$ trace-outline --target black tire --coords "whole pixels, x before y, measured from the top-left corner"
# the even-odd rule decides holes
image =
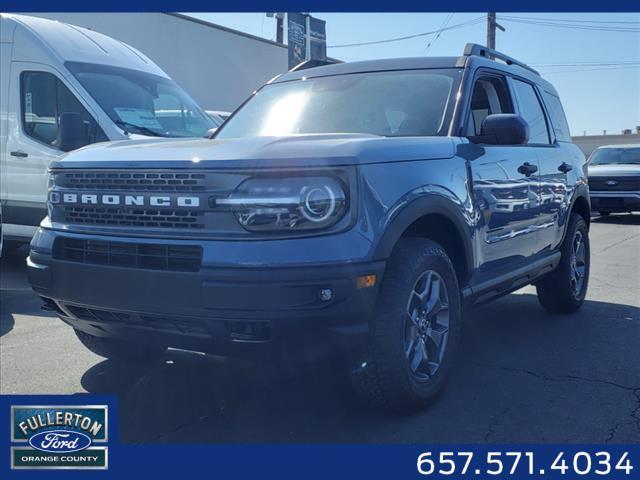
[[[583,217],[576,213],[571,213],[565,238],[561,246],[561,261],[553,272],[536,284],[537,294],[539,302],[547,311],[555,313],[572,313],[578,310],[584,302],[588,286],[590,266],[590,248],[587,225]],[[584,253],[584,267],[582,281],[579,286],[574,284],[572,259],[574,244],[578,234],[583,239]]]
[[[156,359],[162,355],[166,349],[165,347],[124,341],[111,338],[99,337],[74,329],[75,334],[83,345],[92,352],[105,358],[116,361],[137,361],[135,362],[150,361]]]
[[[611,212],[607,211],[599,211],[599,215],[603,217],[605,217],[609,216]]]
[[[366,356],[366,360],[352,374],[352,380],[357,394],[372,406],[400,412],[412,412],[423,408],[443,390],[460,340],[461,326],[461,311],[459,287],[454,268],[444,249],[434,241],[417,238],[407,238],[400,241],[389,260],[379,295],[375,315],[371,322]],[[443,336],[443,347],[437,353],[432,350],[436,344],[425,336],[422,344],[423,350],[429,358],[439,357],[439,363],[433,372],[425,373],[412,368],[409,351],[412,343],[408,338],[407,329],[413,332],[410,337],[424,330],[416,328],[419,322],[411,321],[407,312],[413,309],[410,299],[417,289],[419,282],[428,281],[435,277],[448,298],[448,312],[440,311],[448,314],[448,331]],[[435,287],[426,287],[424,294],[429,305]],[[417,360],[418,350],[418,346],[414,350],[413,360]],[[429,322],[426,316],[421,316],[422,322]],[[437,323],[433,325],[433,332],[438,327]],[[432,368],[429,361],[425,369]],[[429,280],[422,280],[428,275]]]

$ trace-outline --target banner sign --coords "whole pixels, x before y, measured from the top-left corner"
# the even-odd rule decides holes
[[[326,61],[327,57],[326,40],[326,21],[317,18],[311,17],[309,18],[310,32],[309,30],[310,45],[310,59]]]
[[[288,25],[288,68],[290,69],[306,60],[307,36],[307,15],[299,13],[287,13]]]
[[[326,60],[327,56],[326,39],[326,21],[302,13],[288,13],[288,64],[290,69],[307,60]]]

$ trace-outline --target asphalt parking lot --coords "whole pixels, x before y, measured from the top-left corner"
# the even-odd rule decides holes
[[[119,396],[121,441],[139,443],[156,442],[285,443],[385,443],[640,442],[640,215],[613,215],[608,218],[595,218],[591,229],[592,269],[587,301],[581,311],[571,316],[548,315],[539,306],[531,286],[467,314],[461,355],[445,392],[427,411],[411,416],[388,414],[361,406],[330,359],[300,366],[296,375],[282,376],[265,365],[170,350],[157,364],[120,366],[86,351],[69,328],[51,314],[40,310],[40,300],[30,291],[23,268],[26,251],[1,259],[0,393],[113,393]]]

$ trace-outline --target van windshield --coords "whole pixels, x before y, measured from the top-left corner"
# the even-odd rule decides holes
[[[111,119],[117,125],[126,132],[152,136],[173,137],[203,137],[207,131],[215,126],[213,122],[186,92],[170,79],[139,71],[111,66],[74,62],[67,62],[66,66]]]
[[[355,133],[385,136],[422,136],[445,135],[448,129],[447,116],[453,103],[450,99],[455,85],[459,81],[460,69],[416,70],[360,73],[311,78],[266,85],[220,127],[215,137],[219,139],[258,136],[324,133]]]

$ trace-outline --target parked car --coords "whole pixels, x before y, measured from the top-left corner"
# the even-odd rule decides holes
[[[533,283],[542,306],[550,312],[574,313],[584,302],[589,276],[589,235],[590,207],[584,154],[572,143],[557,91],[534,70],[504,54],[469,44],[461,57],[395,59],[338,64],[291,71],[267,83],[218,130],[214,139],[174,143],[132,142],[86,148],[52,163],[48,213],[32,242],[27,271],[33,288],[92,352],[115,360],[152,359],[170,347],[233,355],[274,349],[292,363],[299,348],[337,344],[342,348],[357,391],[372,404],[396,410],[420,409],[443,389],[460,342],[463,308],[486,302]],[[553,195],[538,192],[550,184]]]
[[[628,145],[619,145],[603,146],[596,149],[589,158],[588,169],[591,202],[593,210],[599,212],[603,217],[615,212],[627,212],[640,211],[640,144],[630,144]]]
[[[0,20],[0,200],[3,204],[5,248],[12,248],[30,240],[37,226],[46,215],[47,169],[49,162],[86,145],[106,141],[166,137],[202,137],[214,124],[201,108],[151,60],[130,46],[94,31],[51,20],[27,16],[2,14]]]
[[[220,127],[225,120],[231,115],[231,112],[223,111],[206,110],[206,114],[210,117],[215,124],[215,127]]]

